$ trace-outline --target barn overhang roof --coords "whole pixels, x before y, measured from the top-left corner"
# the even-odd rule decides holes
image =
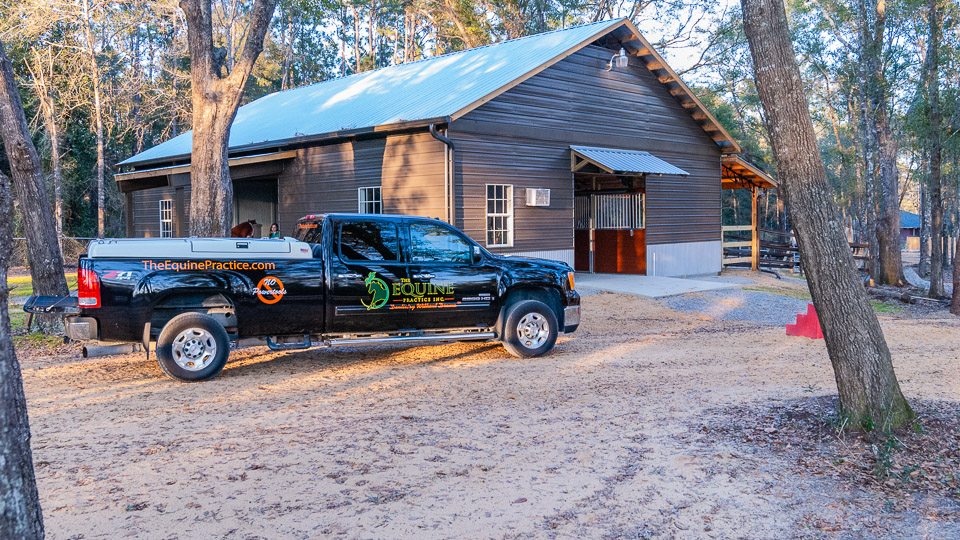
[[[613,174],[661,174],[687,176],[689,173],[645,151],[627,150],[622,149],[580,146],[570,146],[573,156],[572,168],[575,173],[589,165],[595,166],[605,172]]]
[[[629,20],[624,18],[593,23],[506,41],[413,62],[391,66],[267,95],[240,108],[231,128],[229,146],[231,154],[262,151],[268,148],[286,148],[314,141],[401,130],[454,121],[590,44],[599,43],[616,50],[622,46],[629,55],[637,56],[725,153],[738,153],[741,149],[692,91],[688,88]],[[120,162],[123,167],[141,168],[189,162],[193,132],[187,132]]]
[[[752,187],[774,189],[779,186],[778,182],[769,174],[738,155],[726,155],[721,158],[722,172],[722,189],[748,189]]]
[[[182,175],[188,178],[192,167],[188,164],[144,169],[113,175],[121,193],[159,187],[172,187],[177,184],[176,179]],[[263,166],[276,165],[281,171],[284,161],[296,157],[297,151],[281,151],[230,158],[228,164],[231,170],[231,175],[234,179],[252,175],[246,173],[250,173],[253,166],[261,167],[260,173],[273,171],[262,171]]]

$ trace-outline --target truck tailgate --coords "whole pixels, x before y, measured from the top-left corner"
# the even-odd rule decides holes
[[[79,313],[79,308],[77,296],[30,296],[24,305],[23,311],[33,314],[40,314],[53,313],[69,315]]]

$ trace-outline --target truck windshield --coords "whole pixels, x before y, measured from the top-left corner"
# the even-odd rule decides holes
[[[298,220],[295,233],[296,240],[315,244],[321,242],[321,233],[324,216],[308,216]]]

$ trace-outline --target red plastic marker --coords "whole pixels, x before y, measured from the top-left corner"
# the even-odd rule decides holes
[[[796,324],[786,324],[786,335],[806,337],[813,339],[823,339],[823,335],[815,308],[812,303],[808,303],[807,314],[797,314]]]

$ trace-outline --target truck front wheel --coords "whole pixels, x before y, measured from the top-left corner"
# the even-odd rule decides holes
[[[513,305],[508,308],[505,324],[503,343],[505,349],[513,355],[519,357],[533,357],[543,355],[554,347],[558,334],[558,324],[556,315],[553,310],[546,304],[537,300],[524,300]]]
[[[229,355],[229,338],[226,331],[218,321],[209,315],[198,313],[181,313],[165,324],[157,340],[157,357],[159,365],[166,375],[176,380],[186,382],[195,382],[213,379],[223,368]]]

